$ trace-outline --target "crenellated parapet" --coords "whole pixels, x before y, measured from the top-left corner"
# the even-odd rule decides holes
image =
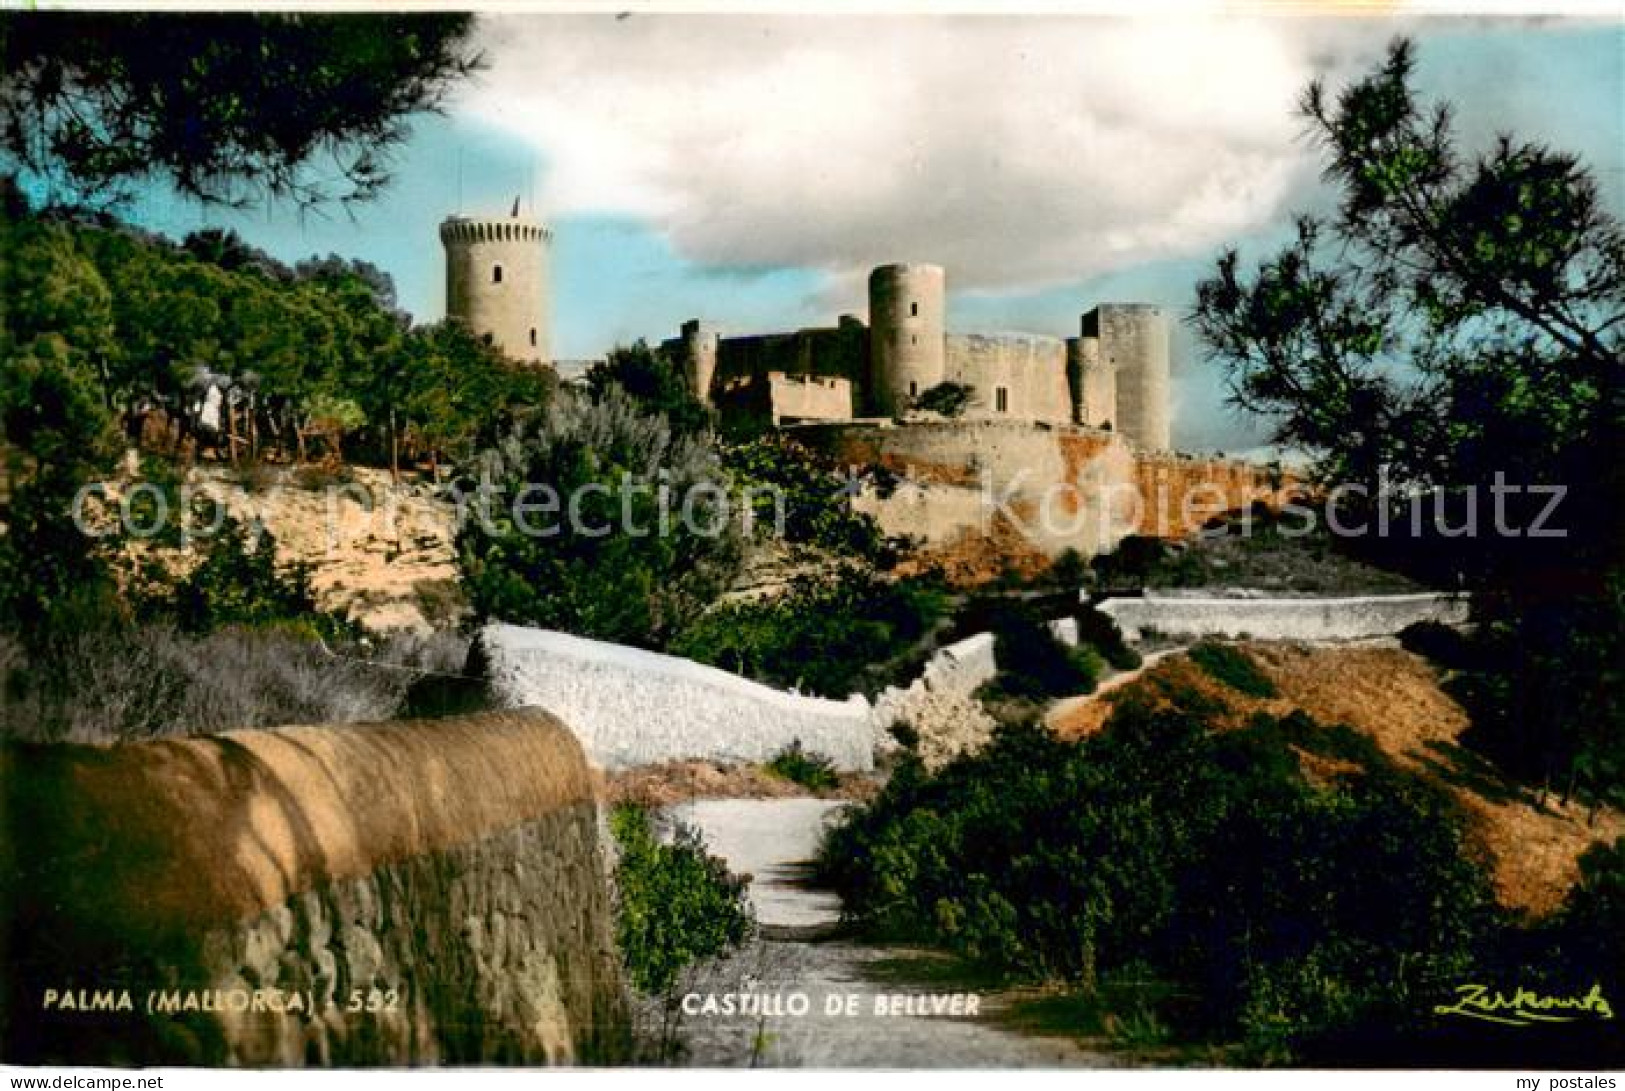
[[[442,222],[438,231],[443,244],[464,244],[507,242],[536,242],[550,245],[553,240],[552,228],[538,222],[516,218],[502,219],[478,219],[454,217]]]

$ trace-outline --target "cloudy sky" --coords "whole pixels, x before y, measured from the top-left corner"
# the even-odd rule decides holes
[[[298,217],[280,208],[243,215],[204,211],[149,193],[134,217],[171,234],[222,224],[287,260],[330,251],[374,261],[395,276],[403,304],[423,321],[443,314],[442,259],[434,227],[446,213],[502,211],[520,194],[555,224],[555,348],[562,358],[587,358],[634,337],[668,337],[685,317],[706,317],[741,332],[828,322],[842,311],[864,313],[863,277],[872,265],[899,260],[940,262],[948,269],[950,328],[1076,334],[1079,315],[1096,301],[1150,301],[1183,309],[1224,244],[1258,255],[1280,240],[1292,213],[1325,203],[1315,155],[1292,108],[1299,91],[1317,75],[1335,84],[1371,67],[1396,32],[1418,38],[1421,87],[1457,103],[1464,140],[1477,147],[1504,129],[1582,152],[1617,208],[1625,208],[1625,44],[1620,23],[1432,18],[1420,21],[934,17],[487,16],[479,29],[489,67],[456,95],[446,117],[421,119],[397,162],[398,182],[385,198],[347,218]],[[1182,330],[1176,342],[1176,441],[1188,450],[1244,450],[1262,441],[1261,427],[1226,410],[1219,374]]]

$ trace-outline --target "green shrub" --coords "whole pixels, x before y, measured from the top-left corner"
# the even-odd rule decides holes
[[[294,487],[306,491],[319,492],[355,484],[357,479],[354,469],[346,463],[333,458],[299,465],[290,476]]]
[[[765,767],[774,774],[810,790],[821,791],[836,787],[839,782],[839,776],[828,758],[805,750],[799,740],[795,740],[787,747],[781,750]]]
[[[1142,662],[1141,654],[1126,643],[1120,630],[1112,618],[1092,605],[1084,604],[1073,615],[1077,623],[1080,645],[1090,645],[1115,669],[1125,671],[1138,668]]]
[[[726,603],[707,612],[676,637],[667,650],[765,683],[838,699],[856,692],[873,693],[913,671],[920,656],[911,652],[944,611],[943,594],[910,582],[884,580],[855,565],[829,574],[797,576],[786,591],[776,597]]]
[[[1264,725],[1263,729],[1278,729],[1287,741],[1309,752],[1336,760],[1347,761],[1372,769],[1389,766],[1389,760],[1378,744],[1370,736],[1344,724],[1321,724],[1300,710],[1296,710],[1277,720],[1267,716],[1255,717],[1255,721]]]
[[[618,346],[611,350],[604,361],[591,365],[586,374],[587,384],[595,399],[603,399],[613,388],[631,398],[646,415],[664,418],[677,436],[693,436],[711,430],[712,417],[703,400],[710,392],[690,390],[680,367],[662,348],[651,347],[642,339],[629,346]]]
[[[1044,621],[1029,606],[1013,600],[995,600],[982,611],[995,637],[995,658],[1000,670],[993,687],[1002,694],[1017,699],[1040,700],[1091,692],[1096,684],[1103,664],[1088,646],[1069,647],[1059,640]]]
[[[833,459],[813,451],[781,433],[774,432],[750,442],[724,447],[721,458],[742,496],[749,493],[754,523],[760,533],[781,533],[787,542],[814,546],[844,557],[886,566],[894,558],[873,517],[853,510],[850,491],[853,481]]]
[[[1625,985],[1625,836],[1610,844],[1598,841],[1579,859],[1580,879],[1571,892],[1553,927],[1557,962],[1574,986],[1587,987],[1600,978],[1612,984],[1611,998]]]
[[[728,586],[741,561],[739,522],[730,516],[722,492],[726,477],[709,443],[674,431],[665,418],[651,415],[612,384],[597,401],[561,397],[541,418],[518,425],[502,443],[484,452],[459,482],[460,497],[474,509],[455,539],[459,572],[476,617],[555,629],[597,639],[660,649]],[[547,514],[544,487],[552,489],[556,506]]]
[[[1088,562],[1077,549],[1067,548],[1052,563],[1046,575],[1047,582],[1059,588],[1070,589],[1081,588],[1090,582],[1092,573]]]
[[[1247,653],[1234,646],[1211,641],[1203,641],[1189,648],[1188,656],[1212,678],[1246,695],[1259,698],[1272,698],[1278,696],[1278,689],[1272,681],[1264,675]]]
[[[830,832],[820,853],[820,872],[840,891],[851,918],[876,935],[943,946],[1018,980],[1066,980],[1092,988],[1102,976],[1140,967],[1169,981],[1187,1000],[1180,1010],[1183,1032],[1245,1038],[1272,1058],[1313,1056],[1320,1043],[1359,1024],[1396,1025],[1470,966],[1493,913],[1489,882],[1465,853],[1461,821],[1442,795],[1389,769],[1370,770],[1327,786],[1308,783],[1281,727],[1264,717],[1247,728],[1212,734],[1186,713],[1129,702],[1116,713],[1105,731],[1078,744],[1063,743],[1038,726],[1003,728],[987,748],[929,775],[907,756],[881,795]]]
[[[888,728],[888,732],[891,736],[903,749],[911,751],[917,750],[921,740],[918,729],[907,720],[900,719],[893,722]]]
[[[687,967],[722,955],[742,944],[752,933],[755,924],[746,897],[746,880],[729,873],[722,859],[709,855],[697,829],[679,823],[669,844],[659,841],[647,812],[633,804],[621,804],[611,814],[610,825],[620,853],[616,869],[617,907],[616,934],[620,952],[634,986],[646,994],[669,998]]]
[[[1459,666],[1462,674],[1450,684],[1451,693],[1468,711],[1473,724],[1461,741],[1522,781],[1557,790],[1565,799],[1577,794],[1589,801],[1625,806],[1625,608],[1625,572],[1610,572],[1597,588],[1584,595],[1559,596],[1536,593],[1522,600],[1484,596],[1475,602],[1475,626]]]
[[[1137,589],[1149,586],[1185,586],[1198,581],[1201,568],[1187,549],[1176,546],[1160,538],[1146,535],[1129,535],[1122,539],[1113,553],[1096,555],[1090,563],[1098,584],[1107,588]]]
[[[0,737],[37,742],[118,743],[296,723],[375,722],[407,714],[408,693],[421,679],[461,670],[468,641],[448,634],[393,637],[373,646],[339,643],[331,656],[303,625],[229,626],[200,635],[182,633],[166,622],[133,625],[107,615],[52,635],[45,646],[31,652],[0,636],[0,733]]]
[[[1422,621],[1408,626],[1398,634],[1403,647],[1448,669],[1457,669],[1470,665],[1472,657],[1470,644],[1467,638],[1454,627],[1433,621]]]

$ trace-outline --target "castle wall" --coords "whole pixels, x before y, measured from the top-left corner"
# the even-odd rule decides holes
[[[716,348],[717,358],[712,392],[755,380],[774,372],[790,376],[814,375],[847,379],[854,389],[861,390],[866,384],[869,361],[869,333],[862,324],[848,322],[836,327],[803,329],[799,331],[720,338]]]
[[[1144,304],[1103,304],[1082,317],[1082,337],[1098,337],[1100,364],[1115,371],[1116,418],[1113,428],[1145,451],[1164,451],[1171,448],[1170,333],[1168,318],[1163,308]]]
[[[993,334],[948,334],[945,339],[945,379],[974,387],[975,394],[964,416],[968,419],[1005,419],[1066,424],[1072,420],[1071,396],[1066,381],[1066,348],[1061,339],[1025,333],[1001,333]]]
[[[1298,482],[1274,471],[1235,459],[1193,458],[1170,453],[1137,453],[1134,468],[1134,494],[1139,498],[1135,534],[1176,539],[1198,531],[1211,519],[1260,499],[1272,504],[1281,503]]]
[[[214,1066],[609,1063],[625,1059],[629,1044],[627,996],[613,940],[609,882],[592,777],[580,745],[565,726],[544,712],[526,711],[385,724],[293,727],[100,748],[70,745],[0,747],[10,839],[0,833],[0,936],[12,943],[3,966],[4,1057],[14,1063],[200,1064]],[[46,1011],[44,989],[130,990],[133,1011]],[[148,1011],[154,993],[207,998],[189,1011]],[[253,1010],[253,997],[300,1000],[300,1010]]]
[[[968,586],[996,578],[1006,567],[1035,575],[1068,548],[1089,556],[1111,550],[1130,533],[1182,538],[1218,513],[1243,508],[1258,500],[1276,504],[1285,498],[1267,471],[1241,463],[1142,455],[1119,434],[1094,429],[1005,421],[980,420],[899,424],[872,421],[795,427],[795,439],[848,465],[879,465],[904,479],[887,495],[868,489],[853,500],[855,507],[875,517],[884,534],[909,537],[916,543],[915,564],[941,566],[951,581]]]
[[[878,267],[869,277],[871,387],[868,398],[873,411],[881,415],[898,415],[908,410],[912,398],[947,379],[945,363],[945,273],[940,266],[924,264],[901,264]]]
[[[551,362],[551,291],[548,252],[551,242],[551,230],[529,218],[514,217],[486,219],[451,218],[441,224],[440,234],[446,253],[446,313],[480,335],[489,335],[492,344],[515,361]]]
[[[767,376],[773,423],[777,424],[787,420],[850,420],[854,414],[854,401],[852,385],[846,378],[817,375],[786,375],[780,372],[772,372]]]

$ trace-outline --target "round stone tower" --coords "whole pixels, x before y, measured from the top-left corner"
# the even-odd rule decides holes
[[[681,327],[681,355],[685,377],[691,390],[697,399],[708,405],[712,403],[711,390],[717,364],[721,331],[717,326],[696,319],[684,322]]]
[[[1098,366],[1115,371],[1115,429],[1142,449],[1154,451],[1171,450],[1171,416],[1170,383],[1171,360],[1169,316],[1165,308],[1148,304],[1102,304],[1083,318],[1082,331],[1085,340],[1092,335],[1098,337]]]
[[[446,253],[446,313],[517,361],[551,363],[549,250],[553,236],[549,228],[532,217],[520,215],[517,201],[511,216],[483,218],[452,216],[443,221],[438,231]]]
[[[1099,336],[1089,335],[1067,339],[1067,378],[1073,402],[1074,423],[1094,427],[1115,426],[1117,396],[1113,366],[1101,361]]]
[[[945,380],[945,275],[941,266],[926,264],[894,264],[874,268],[869,279],[871,358],[871,396],[874,411],[882,415],[896,415],[908,410],[912,398]]]

